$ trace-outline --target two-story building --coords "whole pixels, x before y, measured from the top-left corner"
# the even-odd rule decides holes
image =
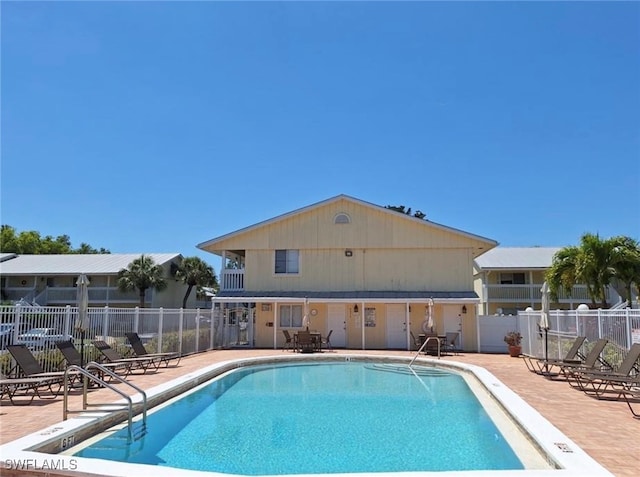
[[[552,266],[553,256],[562,248],[556,247],[497,247],[476,258],[473,265],[474,281],[474,288],[480,299],[479,315],[515,315],[529,307],[539,311],[542,301],[542,286],[545,280],[545,273]],[[592,302],[585,285],[575,285],[569,294],[564,290],[559,290],[557,302],[552,303],[553,309],[575,309],[579,304]],[[606,287],[606,294],[608,303],[615,303],[621,299],[613,287]]]
[[[44,306],[53,306],[76,305],[77,299],[76,282],[80,274],[86,274],[90,279],[89,294],[89,306],[134,307],[140,305],[139,291],[120,292],[117,285],[117,276],[119,271],[128,267],[133,260],[139,258],[141,254],[82,254],[36,255],[1,254],[0,261],[0,291],[2,295],[2,301],[23,301]],[[162,291],[147,289],[145,296],[145,307],[154,308],[160,307],[180,308],[187,286],[174,279],[175,271],[182,261],[183,255],[176,253],[144,253],[164,269],[168,287]],[[189,298],[192,305],[195,301],[195,292]]]
[[[412,337],[430,330],[429,315],[437,333],[458,332],[463,350],[476,350],[476,320],[479,298],[473,288],[473,260],[498,244],[494,240],[407,215],[345,195],[340,195],[201,243],[198,247],[221,257],[219,294],[213,298],[215,307],[223,312],[226,327],[239,327],[236,344],[259,347],[280,347],[284,341],[282,330],[297,330],[308,327],[325,335],[332,330],[331,341],[333,347],[364,349],[411,349]]]

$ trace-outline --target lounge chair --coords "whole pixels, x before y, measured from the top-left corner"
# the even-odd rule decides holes
[[[35,397],[42,399],[48,399],[40,395],[40,388],[46,388],[51,391],[50,385],[59,383],[60,378],[38,377],[9,378],[0,373],[0,398],[7,395],[12,405],[28,405],[32,403]],[[19,396],[27,398],[25,400],[16,400]]]
[[[46,385],[54,396],[57,396],[61,391],[64,385],[65,375],[65,371],[52,371],[48,372],[44,370],[39,362],[26,345],[11,345],[6,347],[13,358],[22,377],[43,379],[47,380]],[[70,373],[68,376],[70,383],[78,380],[81,374],[77,373]],[[56,390],[53,388],[56,384],[58,386]]]
[[[134,332],[125,333],[125,334],[136,356],[136,357],[157,358],[168,367],[170,362],[173,360],[177,360],[174,366],[177,366],[181,358],[180,353],[168,352],[164,352],[148,353],[138,334]]]
[[[523,358],[528,369],[537,374],[542,374],[551,372],[564,363],[582,363],[585,357],[581,354],[580,350],[586,340],[586,336],[577,336],[572,345],[563,358],[559,359],[547,359],[523,355]]]
[[[61,352],[68,366],[74,365],[80,367],[82,363],[81,354],[75,347],[71,341],[62,341],[60,342],[56,342],[56,346]],[[124,363],[101,363],[102,366],[116,373],[122,372],[124,377],[129,375],[132,367],[132,363],[122,362]],[[105,376],[100,376],[102,380]]]
[[[148,358],[142,357],[136,357],[126,358],[121,355],[113,348],[105,342],[101,340],[94,340],[92,342],[106,360],[111,363],[125,363],[131,365],[131,373],[135,370],[141,370],[144,375],[150,368],[156,372],[162,362],[159,358],[153,357]]]
[[[634,343],[615,372],[611,371],[585,370],[576,370],[573,374],[577,388],[589,395],[602,400],[606,396],[610,399],[618,399],[622,396],[622,392],[636,387],[640,388],[640,373],[639,369],[640,353],[640,343]]]
[[[634,411],[631,403],[632,401],[635,403],[640,402],[640,387],[636,388],[622,390],[622,396],[627,404],[634,418],[640,419],[640,411],[638,412]]]
[[[551,378],[563,376],[571,385],[575,380],[575,373],[600,369],[612,369],[601,356],[602,353],[608,342],[607,338],[602,338],[597,340],[585,358],[583,362],[567,362],[559,363],[560,373],[557,375],[550,373],[545,373],[544,376]]]

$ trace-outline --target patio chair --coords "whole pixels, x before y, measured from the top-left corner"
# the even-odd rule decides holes
[[[450,352],[455,355],[459,354],[460,349],[457,343],[460,335],[458,332],[446,332],[445,335],[446,336],[443,347],[442,351],[446,353]]]
[[[51,393],[56,396],[60,393],[64,386],[65,375],[65,371],[45,371],[42,366],[26,345],[9,345],[7,349],[15,362],[21,377],[46,379],[46,385]],[[70,373],[68,376],[70,384],[76,381],[80,378],[80,373]],[[53,388],[56,384],[58,386],[56,390]]]
[[[306,353],[313,352],[315,348],[315,343],[312,337],[310,332],[306,331],[299,331],[297,334],[296,347],[298,351],[302,353]]]
[[[134,357],[126,358],[121,355],[104,341],[100,340],[94,340],[92,342],[106,360],[111,363],[125,363],[131,365],[131,371],[140,370],[144,374],[151,369],[157,371],[162,361],[156,357],[151,357],[147,358],[143,357]]]
[[[328,334],[324,337],[321,338],[321,348],[323,344],[324,345],[326,349],[333,351],[332,346],[330,340],[331,335],[333,331],[334,330],[330,330]]]
[[[51,392],[50,385],[59,383],[60,377],[51,378],[47,377],[36,377],[10,378],[0,373],[0,400],[4,395],[8,396],[12,405],[28,405],[32,403],[35,397],[42,399],[51,399],[40,395],[40,388],[46,388]],[[16,400],[20,396],[26,398],[25,400]]]
[[[577,336],[574,341],[571,347],[565,354],[564,358],[556,359],[547,359],[524,355],[523,358],[528,369],[537,374],[549,373],[550,372],[563,363],[581,363],[585,357],[580,351],[586,339],[586,336]]]
[[[611,371],[587,370],[576,370],[573,374],[575,381],[575,386],[586,394],[599,399],[605,399],[605,394],[610,399],[618,399],[622,396],[622,392],[626,390],[630,390],[635,387],[640,388],[640,373],[639,369],[640,353],[640,343],[635,343],[631,347],[615,372]]]
[[[412,339],[413,343],[413,346],[417,349],[415,350],[419,350],[422,344],[422,343],[419,338],[416,338],[416,337],[412,331],[410,331],[410,335]]]
[[[283,334],[285,338],[285,342],[284,342],[282,350],[291,349],[293,348],[294,344],[293,339],[291,335],[288,330],[282,330]]]
[[[168,367],[170,362],[173,360],[177,360],[174,366],[177,366],[181,358],[180,353],[168,352],[164,352],[148,353],[138,334],[139,333],[132,332],[124,334],[131,345],[136,357],[157,358]]]
[[[439,336],[435,333],[426,333],[424,336],[424,340],[427,342],[423,350],[425,354],[434,355],[438,355],[438,352],[442,353],[443,349],[442,348],[442,344]]]

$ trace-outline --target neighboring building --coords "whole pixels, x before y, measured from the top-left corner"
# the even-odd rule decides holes
[[[81,254],[35,255],[1,254],[0,259],[0,289],[3,302],[9,301],[16,302],[22,300],[44,306],[53,306],[76,305],[76,282],[79,274],[86,274],[90,279],[89,292],[90,306],[134,307],[139,305],[139,294],[137,290],[124,293],[119,291],[117,285],[117,274],[142,254]],[[175,269],[182,261],[182,255],[175,253],[144,253],[164,268],[168,287],[162,293],[152,289],[147,290],[145,297],[145,307],[181,308],[186,286],[174,279]],[[195,301],[195,293],[191,293],[190,301]]]
[[[216,308],[224,310],[225,333],[237,326],[237,345],[264,347],[283,346],[283,329],[297,331],[309,322],[309,328],[325,335],[332,329],[331,342],[333,346],[362,349],[409,349],[412,343],[410,331],[416,336],[428,328],[427,315],[431,311],[437,334],[453,331],[460,333],[462,347],[470,352],[477,349],[476,308],[480,301],[473,288],[473,260],[498,244],[493,240],[407,215],[344,195],[340,195],[202,243],[197,247],[222,257],[219,277],[220,291],[213,301]]]
[[[545,272],[552,266],[553,256],[562,248],[558,247],[497,247],[481,255],[474,260],[474,288],[481,301],[479,315],[514,315],[528,307],[538,311],[541,307],[541,289],[544,282]],[[575,285],[569,295],[561,289],[558,294],[558,301],[552,304],[553,309],[574,309],[581,303],[591,303],[586,287],[582,285]],[[607,292],[607,303],[614,303],[620,300],[619,295],[609,286]]]

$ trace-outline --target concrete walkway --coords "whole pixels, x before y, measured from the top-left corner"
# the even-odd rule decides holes
[[[640,420],[633,418],[625,402],[595,400],[572,388],[565,382],[548,380],[529,372],[521,359],[505,355],[463,354],[444,358],[484,367],[513,390],[591,456],[617,477],[636,477],[640,475]],[[30,406],[11,406],[7,399],[1,400],[0,413],[0,443],[5,443],[62,421],[62,397],[50,400],[40,400],[36,398]],[[265,356],[284,353],[279,350],[226,350],[207,352],[183,358],[177,367],[162,368],[159,372],[146,375],[136,375],[130,378],[131,382],[143,388],[147,389],[212,363],[243,357]],[[102,389],[90,392],[89,402],[109,402],[117,400],[111,391]],[[398,351],[366,351],[365,354],[383,354],[399,356],[413,356],[414,353]],[[70,409],[81,409],[81,396],[75,395],[70,398]],[[336,354],[352,354],[363,353],[356,350],[338,350]]]

